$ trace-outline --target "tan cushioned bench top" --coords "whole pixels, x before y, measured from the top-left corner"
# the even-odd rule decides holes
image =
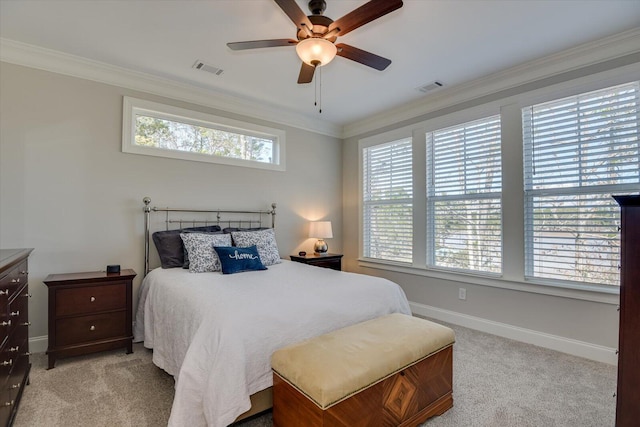
[[[272,369],[284,379],[303,393],[323,409],[327,408],[444,348],[453,344],[455,340],[454,332],[449,328],[423,319],[396,313],[357,324],[286,347],[275,352],[271,360]]]

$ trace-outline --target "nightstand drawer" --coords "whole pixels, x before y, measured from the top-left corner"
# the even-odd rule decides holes
[[[329,253],[325,254],[313,254],[296,256],[291,254],[290,258],[292,261],[314,266],[319,267],[327,268],[339,271],[341,270],[341,260],[343,256],[342,254],[334,254]]]
[[[117,337],[127,337],[126,318],[121,311],[112,313],[100,314],[58,319],[56,322],[56,346],[61,346],[85,343]]]
[[[339,263],[334,260],[311,260],[306,263],[309,265],[311,265],[319,267],[335,269],[340,269],[339,267]]]
[[[119,283],[106,285],[79,287],[64,289],[58,289],[56,292],[56,316],[63,316],[93,313],[112,310],[123,309],[126,307],[126,302],[127,290],[126,283]]]

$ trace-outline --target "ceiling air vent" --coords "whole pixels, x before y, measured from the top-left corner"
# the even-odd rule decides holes
[[[443,87],[443,83],[436,81],[432,82],[434,83],[430,83],[423,86],[417,88],[417,90],[422,91],[420,92],[426,93],[442,87]]]
[[[212,73],[218,76],[222,74],[225,70],[206,64],[198,59],[193,65],[192,67],[198,70],[205,71],[211,73]]]

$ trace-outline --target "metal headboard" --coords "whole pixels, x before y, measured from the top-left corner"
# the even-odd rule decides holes
[[[149,265],[150,251],[150,216],[151,212],[165,212],[165,218],[164,222],[166,231],[173,228],[172,224],[177,224],[179,228],[183,228],[183,225],[188,225],[195,226],[199,224],[210,225],[226,225],[230,227],[235,225],[241,228],[245,227],[250,228],[254,226],[263,226],[263,217],[271,215],[271,228],[275,228],[276,203],[271,203],[271,210],[240,210],[202,209],[164,208],[150,207],[151,199],[145,196],[143,200],[144,206],[145,226],[144,247],[145,252],[144,263],[144,276],[150,271]],[[171,213],[210,214],[215,214],[215,218],[194,218],[188,219],[171,217]],[[223,218],[223,215],[243,215],[250,215],[250,218]]]

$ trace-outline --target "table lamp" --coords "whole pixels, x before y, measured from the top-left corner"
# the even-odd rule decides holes
[[[328,246],[324,239],[333,237],[332,230],[331,221],[316,221],[314,222],[310,222],[309,231],[309,237],[318,239],[314,246],[315,253],[320,254],[325,254],[328,250]]]

